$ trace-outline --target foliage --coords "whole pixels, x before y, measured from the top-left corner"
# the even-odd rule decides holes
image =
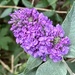
[[[75,8],[74,3],[70,11],[67,15],[62,25],[64,30],[65,30],[65,35],[66,35],[70,38],[71,42],[70,51],[68,55],[68,57],[75,57],[73,53],[74,53],[75,49],[74,44],[75,46],[75,40],[74,42],[75,38],[73,37],[75,37],[74,33],[75,31],[74,27],[75,29],[75,24],[74,26],[75,22]],[[67,27],[67,31],[66,29]],[[67,56],[66,55],[66,57],[67,57]]]
[[[52,62],[49,58],[49,60],[41,65],[37,70],[36,75],[49,75],[49,74],[53,75],[57,74],[55,75],[61,75],[59,74],[63,75],[66,75],[67,71],[63,63],[61,62],[57,63],[53,63],[53,60]],[[57,70],[57,68],[58,68],[58,69]]]
[[[48,58],[46,62],[41,62],[43,61],[38,58],[37,59],[32,57],[29,58],[29,54],[28,56],[27,54],[23,52],[23,50],[20,46],[16,44],[15,39],[15,38],[10,30],[10,25],[8,25],[8,20],[10,19],[9,15],[15,10],[17,9],[15,8],[10,8],[6,7],[8,8],[3,9],[5,8],[0,8],[1,9],[0,12],[0,60],[2,60],[5,64],[9,66],[11,70],[11,60],[10,58],[13,54],[14,56],[14,69],[13,73],[11,73],[5,69],[3,65],[0,64],[0,75],[5,75],[3,74],[10,75],[50,75],[48,74],[53,75],[66,75],[68,74],[67,71],[66,67],[64,66],[63,62],[54,63]],[[75,21],[75,2],[74,2],[75,0],[65,0],[67,1],[61,0],[34,0],[34,4],[32,6],[32,0],[0,0],[0,6],[7,6],[24,7],[32,8],[33,7],[43,9],[48,9],[48,11],[44,10],[39,10],[39,12],[41,12],[45,15],[49,17],[50,19],[54,21],[54,25],[56,25],[58,23],[62,23],[62,26],[65,31],[66,35],[70,38],[71,42],[70,51],[68,55],[67,55],[63,57],[67,60],[66,61],[68,60],[66,59],[67,57],[69,61],[69,58],[75,58],[75,37],[74,39],[75,35],[74,36],[75,29],[75,25],[74,27]],[[75,62],[72,63],[68,61],[68,62],[66,62],[74,73],[75,73],[75,68],[74,70],[75,65]],[[68,14],[67,15],[63,13],[60,13],[61,10],[62,12],[62,10],[66,11],[70,10]],[[57,9],[60,12],[58,13],[56,12]],[[73,3],[73,7],[72,5]],[[71,11],[70,9],[71,7]],[[66,16],[66,18],[64,17]],[[26,60],[28,59],[28,61]],[[64,19],[65,18],[65,21]],[[6,54],[8,55],[5,55]],[[26,62],[27,61],[27,64]],[[19,65],[20,64],[22,65]]]

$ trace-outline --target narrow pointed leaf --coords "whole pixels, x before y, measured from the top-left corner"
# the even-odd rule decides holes
[[[6,9],[4,11],[0,16],[0,18],[3,18],[9,15],[12,11],[12,9],[10,8]]]
[[[65,32],[65,36],[66,35],[70,38],[72,46],[73,45],[75,45],[75,2],[74,2],[72,7],[68,14],[67,15],[62,25],[63,28]]]
[[[35,58],[31,56],[29,59],[28,59],[26,68],[29,70],[31,70],[38,66],[42,63],[42,60],[39,58]]]
[[[68,14],[67,15],[62,25],[63,28],[65,32],[65,35],[69,37],[71,42],[70,50],[68,54],[67,53],[66,57],[73,58],[75,57],[75,2],[74,2],[72,7]]]
[[[34,6],[27,0],[22,0],[22,3],[27,7],[32,8]]]

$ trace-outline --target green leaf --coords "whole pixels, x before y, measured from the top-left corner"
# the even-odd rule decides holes
[[[11,51],[14,56],[15,57],[20,54],[23,50],[16,42],[11,43],[13,42],[11,42],[8,46],[9,46],[9,50]],[[23,54],[18,57],[16,58],[15,59],[14,65],[15,63],[15,66],[18,62],[20,57],[20,60],[21,60],[20,56],[21,56],[26,53],[23,53]],[[26,59],[25,55],[23,58],[24,59]]]
[[[1,64],[0,67],[0,74],[3,75],[3,70],[2,72],[3,68]]]
[[[19,75],[25,75],[23,71],[22,73],[18,74]]]
[[[42,62],[42,60],[38,58],[35,58],[31,56],[28,60],[25,68],[23,72],[20,74],[18,75],[35,75],[36,73],[37,68],[35,67],[38,67]]]
[[[11,1],[9,0],[1,0],[0,3],[0,5],[5,5],[9,3]]]
[[[36,75],[36,72],[37,68],[34,68],[36,69],[30,70],[30,71],[26,73],[27,72],[23,72],[17,75]]]
[[[75,0],[69,0],[69,2],[71,5],[73,4]],[[67,0],[67,1],[68,1],[68,0]]]
[[[42,62],[43,61],[39,58],[35,58],[31,56],[29,59],[28,59],[26,68],[29,70],[31,70],[35,68],[41,64]]]
[[[54,4],[58,1],[56,0],[47,0],[51,6],[52,5]]]
[[[63,57],[74,58],[75,58],[75,46],[71,45],[73,46],[70,46],[70,50],[68,54]]]
[[[34,7],[39,7],[44,8],[42,7],[46,7],[50,4],[46,1],[48,0],[40,0],[36,6]]]
[[[35,75],[36,71],[36,67],[38,67],[42,62],[43,61],[39,58],[35,58],[31,56],[28,60],[26,66],[24,70],[21,74],[28,75]],[[19,75],[20,75],[20,74],[19,73]]]
[[[9,49],[11,50],[15,57],[17,56],[15,55],[17,55],[22,51],[24,50],[19,46],[19,45],[15,43],[11,43],[10,45],[9,43]]]
[[[8,43],[12,42],[12,39],[11,38],[7,36],[8,37],[1,37],[0,40],[0,47],[3,49],[8,50],[9,49],[8,44]]]
[[[0,31],[0,37],[7,35],[8,29],[6,26],[4,29],[3,27]]]
[[[22,0],[22,3],[27,7],[32,8],[34,6],[27,0]]]
[[[36,75],[36,70],[38,69],[34,69],[25,74],[26,75]]]
[[[56,4],[57,0],[47,0],[50,6],[54,9],[56,8]]]
[[[13,41],[12,40],[10,37],[6,36],[7,37],[3,37],[2,40],[4,40],[9,43]]]
[[[41,65],[40,66],[37,70],[36,75],[66,75],[67,73],[67,71],[63,63],[62,62],[56,63],[55,63],[49,59],[49,60]]]
[[[71,9],[67,15],[62,25],[63,28],[65,32],[65,35],[69,37],[71,41],[71,45],[75,45],[75,3],[74,1],[72,8]]]
[[[71,63],[73,62],[67,62],[67,63],[71,70],[75,73],[75,62]]]
[[[62,22],[63,20],[58,13],[57,15],[56,13],[55,18],[58,22]]]
[[[42,13],[45,14],[43,15],[50,17],[54,15],[54,11],[47,11]]]
[[[62,8],[63,8],[71,3],[70,2],[69,0],[66,0],[63,5]],[[71,1],[72,1],[73,0],[71,0]]]
[[[56,9],[56,5],[58,4],[55,3],[51,5],[54,10]]]
[[[17,5],[18,5],[19,0],[13,0],[14,4]]]
[[[75,2],[74,2],[72,7],[68,14],[67,15],[62,25],[63,28],[65,32],[65,35],[69,37],[71,42],[71,44],[70,51],[68,55],[66,55],[66,57],[73,58],[75,57]]]
[[[12,11],[12,9],[10,8],[7,9],[6,8],[0,16],[0,18],[3,18],[9,15]]]

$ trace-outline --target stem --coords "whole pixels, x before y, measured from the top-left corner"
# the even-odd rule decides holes
[[[14,61],[21,55],[25,52],[23,51],[21,52],[15,57]]]
[[[35,9],[43,11],[53,11],[57,13],[61,13],[66,14],[68,12],[66,11],[61,11],[53,10],[42,8],[35,8]]]
[[[32,5],[34,5],[34,0],[32,0]]]
[[[6,65],[1,59],[0,61],[1,65],[7,70],[11,73],[12,73],[8,65]]]
[[[65,14],[68,12],[66,11],[61,11],[53,10],[42,8],[35,8],[36,10],[45,11],[54,11],[54,12],[62,14],[62,13]],[[11,6],[1,6],[0,4],[0,8],[13,8],[17,9],[26,8],[24,7]]]
[[[11,58],[11,71],[13,74],[14,70],[14,55],[12,55]]]
[[[21,62],[19,65],[18,63],[15,67],[14,65],[14,72],[15,74],[17,72],[17,68],[22,65]]]
[[[23,7],[11,6],[1,6],[0,4],[0,8],[13,8],[18,9],[23,8]]]
[[[70,75],[74,75],[74,74],[70,68],[67,64],[65,60],[63,59],[62,61],[66,67],[66,68],[70,74]]]

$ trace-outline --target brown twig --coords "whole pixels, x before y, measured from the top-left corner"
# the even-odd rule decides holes
[[[14,72],[16,72],[18,68],[18,67],[22,65],[22,63],[19,64],[18,63],[15,67],[14,65]]]
[[[60,13],[63,14],[61,13],[65,14],[68,12],[66,11],[61,11],[53,10],[42,8],[37,8],[33,7],[36,9],[42,11],[53,11],[57,13]],[[0,4],[0,8],[14,8],[16,9],[25,8],[23,7],[12,6],[1,6]]]
[[[12,55],[11,58],[11,71],[13,74],[14,70],[14,55]]]
[[[32,5],[34,5],[34,1],[36,0],[32,0]]]
[[[11,73],[15,72],[14,71],[14,55],[12,55],[11,58],[11,70],[8,65],[6,65],[1,59],[0,61],[1,65],[7,70]]]
[[[23,7],[11,6],[1,6],[0,4],[0,8],[13,8],[18,9],[23,8]]]
[[[13,67],[16,68],[22,65],[22,63],[18,64],[15,66]]]
[[[6,65],[1,59],[0,61],[1,65],[7,70],[11,73],[12,73],[12,72],[8,65]]]
[[[67,11],[61,11],[53,10],[41,8],[35,8],[35,9],[43,11],[53,11],[57,13],[65,13],[66,15]]]
[[[22,54],[25,52],[23,51],[21,52],[15,57],[14,61]]]

